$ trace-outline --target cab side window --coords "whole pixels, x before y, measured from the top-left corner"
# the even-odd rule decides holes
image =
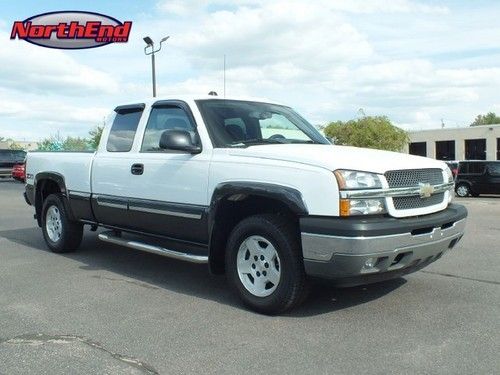
[[[159,144],[162,133],[167,130],[184,130],[189,132],[194,143],[197,143],[196,129],[190,118],[184,110],[176,106],[163,106],[152,108],[145,131],[142,145],[141,152],[166,152],[166,150],[160,149]]]
[[[117,109],[116,112],[116,116],[113,122],[108,139],[107,146],[107,151],[112,152],[128,152],[131,150],[136,132],[143,110],[140,106],[135,108]]]

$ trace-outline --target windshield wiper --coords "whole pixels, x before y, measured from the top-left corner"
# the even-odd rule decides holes
[[[237,143],[234,143],[229,146],[233,147],[254,145],[265,144],[282,144],[286,143],[275,139],[260,139],[254,138],[256,139],[249,139],[241,141]]]

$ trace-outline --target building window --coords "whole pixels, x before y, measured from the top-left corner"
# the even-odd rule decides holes
[[[486,160],[486,139],[470,139],[465,141],[465,160]]]
[[[455,141],[436,141],[435,145],[436,147],[436,159],[441,160],[455,160]]]
[[[427,156],[426,143],[427,142],[413,142],[409,144],[409,153],[413,155],[424,156],[424,157]]]

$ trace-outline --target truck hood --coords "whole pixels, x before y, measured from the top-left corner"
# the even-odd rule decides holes
[[[382,174],[389,170],[424,168],[436,168],[445,169],[445,163],[433,159],[417,156],[393,152],[362,148],[345,146],[298,144],[284,144],[282,145],[259,145],[227,150],[229,155],[241,157],[251,157],[292,162],[322,167],[332,171],[338,169],[350,169],[378,173]]]

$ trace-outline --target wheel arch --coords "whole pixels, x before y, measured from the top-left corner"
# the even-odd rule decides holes
[[[37,223],[41,228],[42,222],[42,209],[44,200],[51,194],[61,193],[63,196],[63,202],[70,217],[73,217],[68,198],[68,195],[64,177],[62,174],[55,172],[41,172],[36,175],[34,179],[35,201],[35,208]]]
[[[258,213],[276,213],[289,216],[298,222],[298,218],[309,213],[301,194],[297,189],[277,184],[240,181],[220,183],[214,190],[208,212],[209,246],[208,250],[210,271],[215,274],[224,274],[224,258],[227,240],[230,233],[236,224],[244,218]]]

